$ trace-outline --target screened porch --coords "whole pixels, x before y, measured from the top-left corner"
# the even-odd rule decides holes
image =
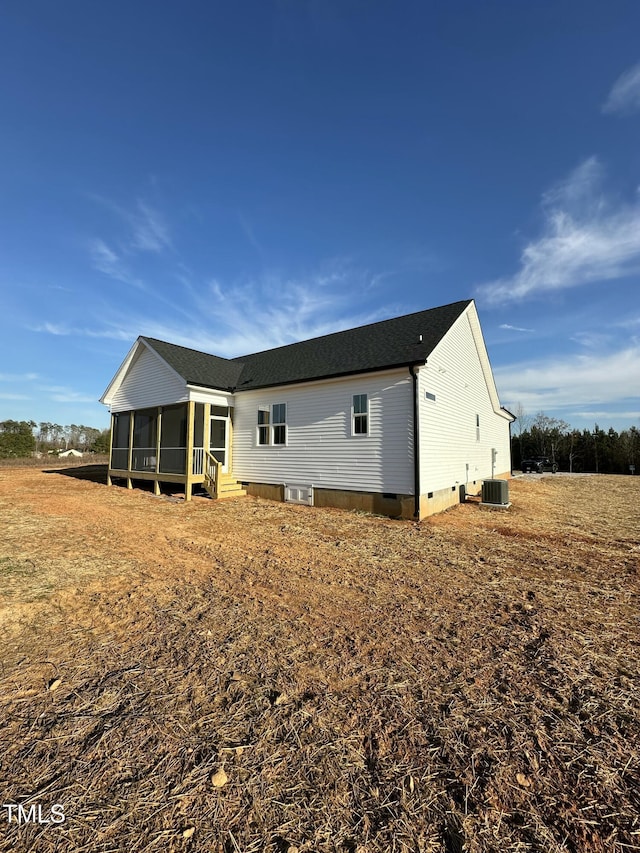
[[[130,489],[132,480],[149,480],[154,482],[155,492],[159,493],[159,482],[184,483],[186,500],[190,499],[192,485],[203,483],[217,473],[230,470],[231,411],[229,407],[204,403],[188,402],[179,404],[112,413],[110,461],[108,475],[108,484],[115,478],[125,478]]]

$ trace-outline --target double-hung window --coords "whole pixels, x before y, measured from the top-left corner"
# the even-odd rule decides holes
[[[272,405],[272,443],[275,445],[282,445],[286,444],[286,404],[282,403]]]
[[[352,435],[368,435],[368,399],[367,394],[357,394],[353,395],[352,408]]]
[[[270,406],[262,406],[258,408],[257,431],[257,443],[262,446],[275,445],[286,445],[286,403],[281,403]]]

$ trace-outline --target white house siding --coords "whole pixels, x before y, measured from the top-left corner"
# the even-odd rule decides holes
[[[179,377],[156,355],[149,350],[146,346],[142,345],[133,360],[121,384],[115,393],[111,405],[111,412],[117,412],[166,405],[186,401],[188,394],[185,382]]]
[[[420,491],[423,496],[431,493],[442,498],[449,494],[448,504],[458,501],[459,486],[464,483],[469,493],[477,493],[481,487],[480,480],[509,473],[510,466],[509,417],[496,412],[499,403],[475,310],[472,305],[460,317],[435,349],[419,372],[420,474]],[[492,451],[497,450],[496,463],[492,468]],[[427,393],[435,396],[435,401],[426,397]],[[479,415],[479,431],[475,425]],[[442,504],[433,508],[442,509]]]
[[[412,382],[406,370],[383,373],[238,393],[235,399],[233,439],[233,474],[240,481],[270,484],[294,483],[312,485],[319,488],[385,493],[413,494],[412,433]],[[257,414],[259,406],[287,403],[287,446],[261,446],[257,444]],[[356,394],[367,394],[369,407],[369,435],[351,436],[352,397]]]

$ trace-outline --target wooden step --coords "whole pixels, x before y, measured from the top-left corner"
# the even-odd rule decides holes
[[[221,474],[217,487],[217,497],[219,498],[246,496],[246,491],[241,486],[239,482],[231,474]]]
[[[225,499],[230,498],[241,497],[246,496],[247,492],[243,489],[239,488],[235,490],[225,491],[220,491],[217,496],[217,499]]]

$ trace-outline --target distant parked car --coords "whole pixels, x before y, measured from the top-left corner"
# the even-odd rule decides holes
[[[521,462],[521,469],[523,473],[539,473],[550,472],[555,474],[558,469],[558,465],[547,457],[537,457],[535,458],[526,459]]]

